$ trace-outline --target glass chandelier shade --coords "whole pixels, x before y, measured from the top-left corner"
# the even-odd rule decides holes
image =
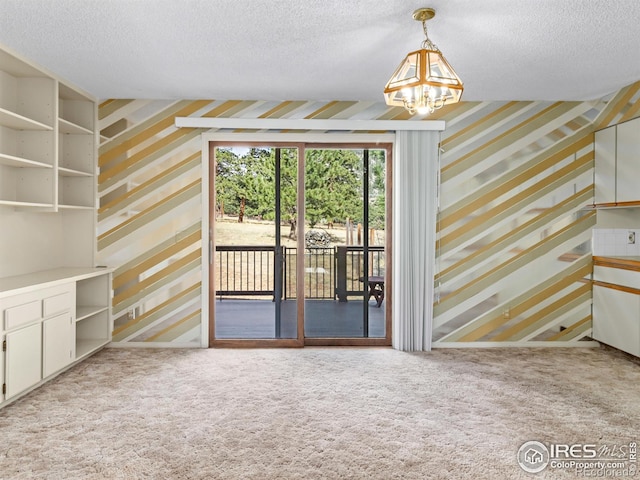
[[[396,70],[384,89],[385,103],[391,106],[402,106],[412,114],[418,113],[423,114],[431,113],[447,104],[459,102],[463,91],[463,86],[462,82],[442,53],[431,41],[428,37],[426,27],[426,19],[431,18],[436,14],[432,9],[420,9],[414,12],[414,19],[422,21],[425,38],[421,49],[409,53]]]

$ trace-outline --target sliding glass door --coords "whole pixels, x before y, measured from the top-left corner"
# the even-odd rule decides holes
[[[298,337],[295,289],[291,291],[291,276],[295,274],[297,178],[298,149],[263,147],[220,147],[215,149],[215,206],[213,216],[215,246],[212,265],[214,281],[212,293],[215,297],[215,339],[294,339]]]
[[[211,322],[211,341],[216,344],[252,346],[275,345],[390,345],[390,221],[386,187],[389,180],[390,148],[351,147],[347,145],[285,144],[265,147],[250,143],[236,146],[212,144],[210,212],[211,236],[210,298]]]
[[[385,199],[386,156],[384,150],[336,148],[332,149],[308,148],[305,152],[305,311],[304,332],[306,338],[382,338],[386,337],[385,292],[385,272],[386,268],[385,245],[386,204]]]

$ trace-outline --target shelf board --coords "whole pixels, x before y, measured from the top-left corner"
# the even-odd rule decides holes
[[[58,206],[59,209],[76,210],[94,210],[94,206],[79,205],[75,205],[63,204],[59,203]]]
[[[18,130],[48,131],[52,131],[53,127],[47,125],[2,108],[0,108],[0,126],[3,126]]]
[[[0,165],[22,168],[53,168],[52,165],[28,159],[21,157],[0,153]]]
[[[81,358],[92,353],[98,349],[109,343],[109,339],[76,339],[76,360]]]
[[[6,200],[0,200],[0,205],[3,205],[19,207],[38,208],[52,208],[55,206],[52,204],[41,203],[29,202],[18,201]]]
[[[77,170],[64,167],[58,167],[58,171],[59,175],[67,177],[93,177],[93,173],[89,172],[85,172]]]
[[[78,134],[93,135],[93,131],[87,128],[74,123],[62,118],[59,118],[59,129],[60,133],[71,134]]]
[[[79,322],[85,319],[94,315],[102,312],[108,310],[108,306],[76,306],[76,322]]]

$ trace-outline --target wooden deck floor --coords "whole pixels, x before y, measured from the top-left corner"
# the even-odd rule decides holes
[[[216,339],[268,339],[275,338],[275,303],[270,300],[233,300],[226,299],[215,301]],[[306,300],[305,305],[305,337],[322,338],[363,338],[363,301],[340,302],[332,300]],[[385,334],[385,313],[384,304],[378,309],[374,300],[368,302],[368,316],[369,338],[383,338]],[[296,325],[296,300],[287,300],[282,302],[281,327],[281,338],[297,338]]]

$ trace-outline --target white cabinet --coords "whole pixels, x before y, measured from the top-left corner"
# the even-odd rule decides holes
[[[71,311],[43,321],[43,377],[45,378],[53,374],[67,366],[74,360],[75,332]]]
[[[42,340],[41,335],[42,327],[41,323],[36,323],[19,329],[6,334],[5,369],[5,386],[3,389],[6,399],[10,399],[19,393],[37,384],[42,378],[42,359],[41,355],[42,347]]]
[[[640,272],[631,270],[595,265],[594,270],[593,305],[593,338],[606,344],[640,357]]]
[[[640,356],[640,295],[601,286],[595,285],[593,289],[593,338],[604,343],[634,355]]]
[[[640,190],[638,182],[640,175],[640,117],[599,131],[595,132],[594,146],[595,152],[595,172],[594,176],[595,188],[595,205],[613,206],[617,204],[621,206],[635,206],[640,204]]]
[[[2,379],[5,403],[20,394],[26,392],[101,348],[111,341],[112,321],[110,316],[111,296],[111,270],[74,268],[50,270],[21,276],[0,279],[0,313],[2,320],[3,353],[0,357],[0,378]],[[4,403],[0,397],[0,407]]]
[[[617,160],[616,191],[616,201],[619,203],[640,201],[640,118],[639,118],[617,125],[616,156]]]
[[[595,132],[595,204],[608,204],[616,202],[616,126]]]

